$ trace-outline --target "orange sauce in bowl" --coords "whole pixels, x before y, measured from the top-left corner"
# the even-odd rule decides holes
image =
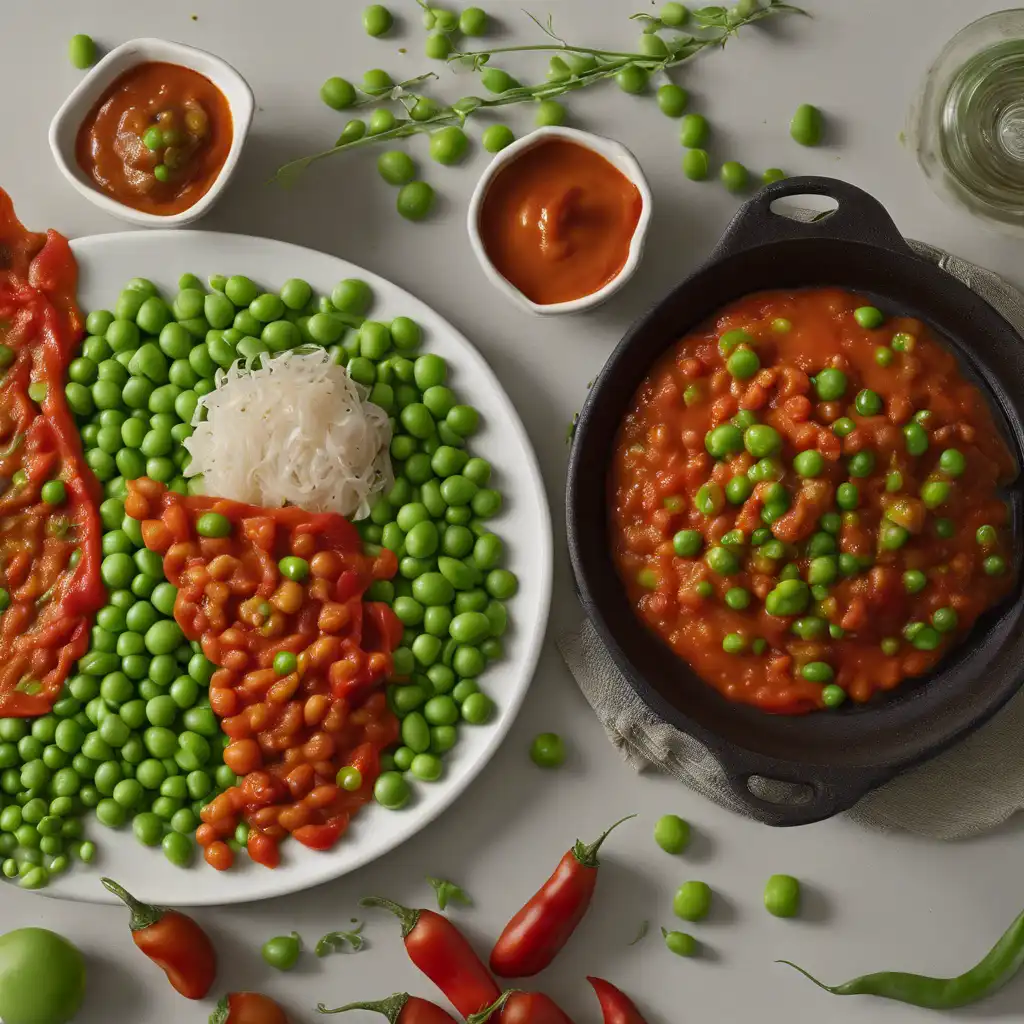
[[[637,186],[602,155],[583,145],[557,137],[540,143],[510,162],[495,177],[482,203],[478,226],[485,251],[497,270],[528,299],[541,306],[576,300],[595,293],[617,277],[625,265],[644,204]]]
[[[208,78],[189,68],[164,62],[144,62],[129,69],[111,84],[81,124],[76,140],[76,160],[97,189],[130,208],[158,216],[169,216],[188,210],[209,191],[226,162],[233,139],[233,121],[227,98]]]

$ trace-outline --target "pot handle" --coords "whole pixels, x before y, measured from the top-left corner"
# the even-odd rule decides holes
[[[823,769],[820,775],[809,777],[807,768],[788,769],[776,764],[761,772],[754,767],[736,769],[723,758],[722,762],[732,793],[755,819],[772,827],[789,827],[810,824],[830,817],[849,809],[873,788],[890,777],[892,772],[870,768],[845,772]],[[755,778],[763,779],[767,782],[783,782],[810,791],[809,798],[790,801],[774,801],[758,795],[751,790],[749,784]]]
[[[913,254],[887,211],[874,197],[847,182],[825,177],[805,176],[784,179],[764,187],[741,207],[712,253],[709,262],[715,262],[741,251],[773,243],[794,240],[830,238],[873,245],[904,255]],[[834,198],[839,204],[837,209],[821,219],[803,222],[773,213],[770,207],[777,199],[810,194]]]

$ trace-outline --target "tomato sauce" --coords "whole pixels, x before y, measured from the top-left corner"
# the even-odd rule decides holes
[[[980,391],[962,376],[953,356],[920,321],[899,317],[862,327],[863,299],[837,289],[753,294],[724,309],[665,353],[636,393],[620,428],[609,482],[614,558],[638,614],[648,627],[728,699],[779,713],[798,713],[852,699],[859,703],[929,670],[1014,586],[1007,505],[999,493],[1018,470]],[[781,443],[771,459],[750,452],[752,423]],[[777,603],[779,587],[800,598],[795,606]],[[740,362],[729,363],[731,338],[744,350]],[[742,443],[729,443],[732,425],[742,427]],[[834,389],[837,377],[845,383],[842,395],[819,395]]]
[[[480,211],[479,226],[484,248],[497,270],[532,302],[543,305],[572,301],[597,292],[619,274],[628,259],[630,247],[642,210],[642,198],[636,186],[604,157],[584,146],[561,138],[539,143],[508,164],[493,178]]]
[[[99,190],[131,208],[159,216],[169,216],[189,209],[210,190],[228,157],[233,137],[233,123],[228,100],[209,79],[188,67],[162,62],[147,62],[134,66],[115,80],[83,121],[76,139],[76,162]]]
[[[278,842],[289,834],[308,847],[327,850],[345,833],[351,814],[371,799],[381,751],[398,739],[398,724],[380,688],[392,669],[391,653],[401,640],[402,626],[388,605],[362,599],[373,580],[391,578],[397,569],[397,556],[384,548],[376,558],[363,554],[356,529],[339,515],[307,513],[295,507],[270,510],[214,498],[181,496],[143,477],[130,483],[125,513],[139,520],[145,547],[162,555],[165,575],[178,589],[173,613],[187,638],[200,641],[204,654],[218,667],[210,681],[210,705],[229,740],[223,760],[242,780],[206,805],[197,835],[209,863],[222,870],[234,860],[226,842],[242,819],[249,824],[248,850],[253,859],[271,868],[279,862]],[[210,511],[231,521],[230,536],[198,536],[197,518]],[[337,785],[337,771],[346,765],[360,769],[361,785],[352,793]],[[282,558],[301,559],[308,575],[301,581],[285,576],[280,567]],[[288,663],[281,667],[275,658],[284,652]]]
[[[52,230],[44,235],[29,232],[18,222],[8,195],[0,192],[0,516],[0,717],[27,717],[45,714],[52,706],[72,665],[87,650],[92,616],[106,596],[99,574],[100,549],[99,486],[93,474],[84,468],[78,434],[64,400],[64,374],[81,332],[82,319],[75,303],[77,268],[66,239]]]

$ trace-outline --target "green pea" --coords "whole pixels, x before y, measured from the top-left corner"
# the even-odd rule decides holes
[[[681,530],[673,536],[673,547],[676,554],[680,557],[692,558],[699,554],[703,546],[703,535],[695,530]]]
[[[709,481],[698,489],[694,502],[695,508],[702,514],[706,516],[717,515],[724,506],[725,496],[721,487],[716,481]]]
[[[727,161],[721,166],[720,175],[722,182],[730,192],[741,192],[747,187],[749,180],[749,172],[744,165],[736,161]]]
[[[345,79],[335,76],[326,80],[320,88],[320,97],[324,103],[335,110],[343,110],[354,105],[358,97],[355,88]]]
[[[803,146],[813,147],[818,145],[821,141],[824,129],[824,120],[821,111],[816,107],[810,104],[801,104],[792,117],[790,125],[790,134],[794,141]]]
[[[680,126],[680,143],[686,148],[691,150],[702,149],[710,135],[710,127],[706,118],[699,114],[693,113],[683,116]]]
[[[744,436],[740,429],[730,424],[724,424],[709,430],[705,437],[705,447],[711,455],[717,458],[722,458],[743,450]]]
[[[736,555],[723,546],[716,546],[708,549],[703,560],[712,571],[721,575],[734,575],[740,571],[740,563]]]
[[[494,703],[485,693],[477,692],[467,696],[463,701],[460,709],[463,720],[472,725],[485,724],[492,717],[494,710]]]
[[[942,472],[951,477],[955,478],[961,476],[964,472],[966,468],[966,460],[962,453],[956,449],[946,449],[940,454],[939,461],[939,467]]]
[[[656,96],[659,108],[667,117],[677,118],[682,116],[688,103],[689,96],[685,89],[673,83],[668,83],[658,88]]]
[[[710,158],[708,152],[702,148],[695,148],[686,150],[682,159],[682,169],[684,174],[689,180],[698,181],[706,180],[709,174],[710,166]],[[694,392],[694,398],[698,397],[699,392]]]
[[[474,37],[484,36],[487,32],[489,25],[489,18],[485,11],[478,7],[467,7],[461,13],[459,20],[459,29],[463,35]]]
[[[380,774],[374,784],[374,797],[378,803],[390,810],[399,810],[407,804],[411,796],[411,791],[408,784],[400,773],[395,771],[385,771]]]
[[[871,306],[863,306],[857,308],[854,312],[854,318],[858,325],[866,329],[876,329],[882,326],[885,319],[884,315],[878,308]]]
[[[743,435],[744,445],[747,451],[756,458],[771,456],[781,449],[782,441],[781,437],[775,429],[767,425],[756,424],[747,428]]]
[[[801,674],[808,682],[827,683],[831,682],[834,677],[834,672],[832,668],[828,663],[821,661],[814,661],[806,663],[801,670]]]
[[[728,358],[726,365],[728,371],[735,379],[745,380],[754,376],[760,368],[760,360],[754,351],[747,346],[741,346],[736,348]]]
[[[499,152],[515,141],[515,136],[511,129],[502,124],[490,125],[484,130],[481,140],[484,149],[489,153],[495,153]]]
[[[939,480],[929,480],[924,483],[920,490],[921,499],[927,508],[931,510],[939,507],[947,501],[951,493],[951,486],[948,482]]]
[[[988,524],[978,527],[975,536],[976,542],[983,547],[990,547],[996,545],[998,538],[996,528]]]
[[[728,633],[723,637],[722,644],[722,648],[725,653],[732,654],[741,654],[746,652],[748,644],[746,639],[741,633]]]
[[[819,372],[814,381],[815,389],[819,398],[823,401],[836,401],[844,395],[847,385],[847,377],[843,371],[833,368],[826,368]]]
[[[857,412],[863,416],[873,416],[878,415],[882,412],[883,404],[881,397],[875,392],[869,389],[863,389],[856,395],[854,404]]]
[[[799,881],[794,876],[777,874],[769,877],[764,890],[764,904],[767,911],[775,917],[788,918],[794,917],[798,914],[800,907],[801,890]]]
[[[419,221],[425,219],[429,214],[434,205],[435,195],[433,188],[427,183],[422,181],[413,181],[404,185],[399,191],[397,201],[397,209],[400,215],[409,221]]]
[[[712,898],[712,892],[709,886],[701,881],[686,881],[677,891],[673,900],[673,911],[679,918],[689,921],[696,921],[704,919],[709,914]]]
[[[650,75],[646,69],[636,64],[630,63],[621,68],[615,75],[616,81],[622,91],[629,94],[638,95],[646,92]]]
[[[984,572],[988,575],[993,576],[1003,575],[1006,571],[1006,562],[1001,556],[993,555],[984,559],[982,564]]]
[[[69,43],[68,51],[69,59],[73,67],[80,70],[84,70],[90,67],[96,62],[97,56],[96,44],[90,36],[81,33],[73,36]]]
[[[847,470],[851,476],[861,478],[869,476],[874,471],[876,459],[874,452],[867,450],[863,450],[858,452],[849,458],[847,465]],[[839,507],[844,507],[841,503]]]
[[[905,545],[910,537],[909,531],[895,523],[883,522],[879,529],[879,547],[883,550],[897,550]]]
[[[798,615],[805,610],[810,600],[810,590],[807,583],[799,579],[782,579],[765,598],[765,609],[769,615],[780,617]]]

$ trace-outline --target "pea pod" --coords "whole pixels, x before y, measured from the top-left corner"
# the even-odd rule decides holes
[[[826,985],[802,968],[789,961],[778,961],[794,968],[819,987],[834,995],[869,995],[901,1002],[924,1008],[945,1010],[974,1004],[994,994],[1015,976],[1024,964],[1024,912],[1022,912],[985,956],[974,966],[962,974],[952,978],[941,978],[902,972],[880,972],[864,975],[835,986]]]

